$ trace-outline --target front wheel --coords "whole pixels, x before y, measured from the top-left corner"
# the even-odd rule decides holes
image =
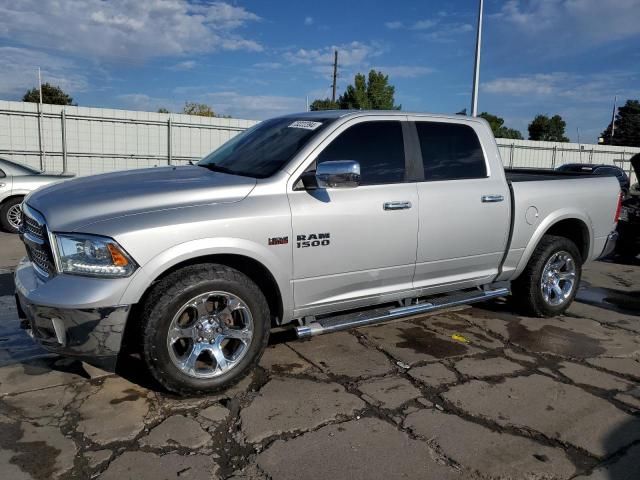
[[[216,391],[232,385],[247,375],[259,360],[267,344],[270,327],[270,313],[265,297],[257,285],[241,272],[222,265],[202,264],[183,268],[169,275],[157,284],[145,302],[142,321],[143,349],[145,362],[154,378],[168,390],[181,394],[195,394]]]
[[[513,282],[513,299],[517,308],[530,315],[541,317],[550,317],[562,314],[569,306],[576,295],[582,272],[582,263],[580,253],[574,243],[567,238],[550,235],[545,235],[536,248],[525,269],[517,280]]]
[[[5,202],[0,208],[0,224],[4,230],[10,233],[19,233],[20,226],[22,221],[22,213],[21,206],[23,199],[21,198],[14,198]]]

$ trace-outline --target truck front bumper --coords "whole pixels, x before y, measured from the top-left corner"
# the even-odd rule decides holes
[[[47,350],[56,353],[67,356],[75,356],[87,362],[110,370],[114,369],[120,349],[124,330],[130,309],[130,305],[121,305],[85,308],[75,306],[71,309],[60,305],[60,298],[47,298],[46,285],[39,278],[30,262],[26,258],[21,261],[15,273],[16,299],[18,312],[24,326],[35,340]],[[84,295],[91,293],[86,290],[91,288],[91,279],[86,279]],[[69,291],[69,297],[73,297],[75,292]],[[52,291],[59,292],[59,288]]]

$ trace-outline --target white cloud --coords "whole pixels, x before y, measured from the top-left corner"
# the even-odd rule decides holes
[[[617,71],[604,74],[600,73],[581,75],[564,72],[541,73],[511,77],[502,77],[481,83],[482,90],[489,94],[497,94],[505,96],[520,97],[536,102],[551,100],[583,104],[587,103],[608,102],[616,95],[626,98],[632,98],[640,95],[640,88],[634,88],[624,87],[624,85],[638,85],[640,78],[639,72],[631,72]]]
[[[278,62],[260,62],[255,64],[252,66],[259,69],[270,70],[274,70],[278,69],[282,67],[282,64]]]
[[[196,66],[196,62],[192,60],[189,60],[185,61],[179,62],[171,67],[170,68],[171,70],[182,71],[191,70],[195,68]]]
[[[638,19],[640,15],[640,0],[540,0],[534,1],[510,0],[504,3],[499,13],[489,16],[518,29],[519,32],[532,35],[539,35],[543,32],[547,32],[557,41],[558,37],[570,39],[572,46],[584,46],[602,43],[640,35],[640,23]]]
[[[209,52],[217,50],[237,50],[260,51],[263,47],[257,42],[243,37],[236,32],[242,25],[260,20],[257,15],[241,7],[222,2],[204,3],[191,3],[186,0],[112,0],[108,2],[101,0],[58,0],[54,1],[24,0],[17,2],[10,0],[0,0],[0,36],[30,47],[38,48],[45,46],[52,50],[92,57],[101,60],[138,61],[161,56]]]
[[[388,75],[392,80],[396,78],[414,78],[424,76],[433,73],[433,69],[427,67],[419,66],[400,65],[396,66],[375,66],[371,68],[381,71],[386,75]]]
[[[334,45],[318,49],[301,49],[285,52],[284,57],[289,63],[299,65],[307,65],[311,66],[312,70],[322,73],[330,70],[334,60],[334,51],[338,50],[338,66],[347,68],[367,65],[371,58],[375,58],[383,53],[383,48],[375,43],[368,44],[356,41],[347,44]]]
[[[414,23],[410,28],[413,30],[427,30],[433,28],[434,26],[438,24],[438,20],[426,19],[428,20],[420,20]]]
[[[234,91],[225,91],[221,92],[212,92],[205,95],[214,109],[217,113],[233,115],[233,117],[247,119],[263,119],[288,113],[305,111],[306,105],[306,99],[286,96],[268,95],[243,95]]]
[[[387,22],[384,24],[386,28],[393,30],[401,29],[405,27],[404,26],[403,22],[399,21],[389,21],[391,22]]]
[[[172,112],[181,112],[187,100],[209,104],[218,115],[230,115],[235,118],[248,119],[263,119],[294,112],[304,111],[306,107],[306,98],[272,95],[244,95],[233,90],[212,92],[206,92],[199,87],[193,90],[182,99],[154,96],[142,93],[135,93],[119,95],[117,99],[122,108],[144,111],[155,111],[162,106]]]
[[[0,47],[0,95],[14,98],[24,93],[28,89],[37,85],[37,67],[41,68],[42,81],[59,86],[73,97],[75,93],[87,90],[88,82],[85,74],[80,72],[70,61],[29,49],[12,47]]]
[[[489,93],[518,96],[527,95],[550,95],[557,94],[562,83],[566,78],[566,74],[553,73],[555,74],[536,74],[528,76],[508,77],[497,78],[482,84],[483,90]]]
[[[417,32],[419,38],[435,41],[444,42],[453,41],[454,37],[474,30],[474,28],[471,24],[465,23],[444,22],[443,19],[449,15],[443,12],[439,12],[438,18],[417,20],[411,23],[406,23],[399,21],[393,21],[385,23],[386,28],[393,30],[398,30],[400,29]]]
[[[304,20],[304,25],[309,26],[314,24],[314,20],[313,17],[307,16]]]

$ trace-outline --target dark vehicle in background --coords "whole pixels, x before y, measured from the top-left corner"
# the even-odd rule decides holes
[[[600,164],[591,164],[571,163],[562,165],[556,168],[556,171],[575,173],[581,173],[597,175],[614,175],[619,181],[622,193],[626,196],[628,194],[630,187],[630,179],[623,169],[614,165]]]
[[[628,257],[634,257],[640,254],[640,183],[637,183],[630,187],[627,197],[624,200],[621,208],[620,217],[617,229],[619,234],[619,238],[616,250],[618,254]],[[631,163],[637,179],[640,179],[640,154],[637,154],[631,158]]]

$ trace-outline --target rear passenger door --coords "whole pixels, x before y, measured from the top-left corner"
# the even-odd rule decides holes
[[[484,135],[484,142],[493,142],[481,124],[458,123],[445,119],[433,121],[416,116],[411,118],[414,122],[419,165],[423,168],[417,173],[422,177],[417,185],[419,200],[419,227],[416,268],[414,286],[429,291],[447,285],[464,288],[489,282],[496,275],[506,247],[510,221],[510,197],[502,166],[496,158],[494,162],[488,162],[479,135]],[[490,165],[500,165],[499,171],[491,171]]]
[[[288,195],[292,212],[294,283],[295,304],[298,314],[315,314],[373,303],[411,289],[416,255],[418,216],[418,197],[415,183],[407,183],[406,162],[403,131],[407,124],[396,117],[375,116],[373,120],[366,117],[356,119],[340,127],[327,138],[309,158],[305,166],[307,171],[315,170],[316,165],[326,161],[354,160],[359,162],[361,170],[361,185],[355,188],[301,189],[297,180],[301,172],[293,176]]]

